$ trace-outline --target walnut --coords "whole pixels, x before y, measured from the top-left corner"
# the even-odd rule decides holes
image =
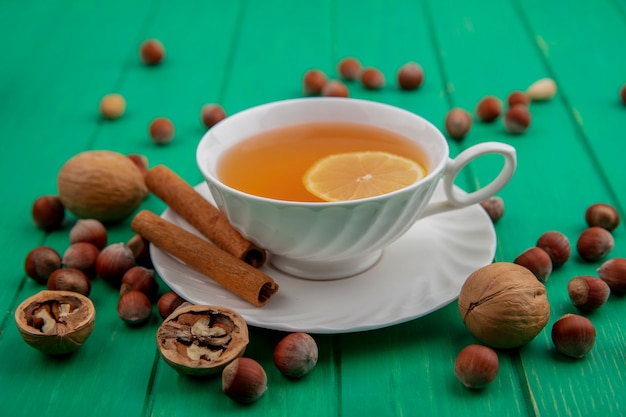
[[[218,373],[234,359],[243,355],[249,341],[247,324],[241,316],[233,310],[219,306],[188,305],[177,309],[165,319],[159,328],[156,335],[158,348],[164,361],[178,372],[182,374],[200,376]]]
[[[28,298],[21,303],[16,310],[15,315],[16,324],[25,342],[44,353],[52,355],[59,355],[71,353],[79,349],[89,336],[94,328],[95,316],[95,307],[89,298],[81,294],[75,292],[55,290],[44,290]]]
[[[544,285],[536,279],[535,275],[526,268],[516,264],[505,262],[497,262],[481,268],[472,273],[467,279],[462,288],[458,301],[459,310],[464,323],[468,330],[482,343],[495,348],[514,348],[523,346],[532,340],[547,324],[550,312],[550,308]]]

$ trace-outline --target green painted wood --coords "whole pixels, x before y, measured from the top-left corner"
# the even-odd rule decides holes
[[[508,142],[518,150],[519,168],[510,184],[502,191],[507,213],[495,226],[498,240],[497,261],[511,261],[547,230],[562,230],[573,244],[584,227],[584,209],[596,200],[614,203],[625,216],[620,124],[626,109],[617,102],[617,90],[625,81],[622,40],[626,30],[626,5],[623,1],[573,2],[566,8],[556,2],[510,0],[506,2],[437,0],[384,2],[328,0],[307,5],[278,0],[205,3],[200,1],[32,2],[28,5],[0,1],[0,30],[5,40],[0,61],[0,167],[2,200],[0,220],[0,304],[4,312],[0,319],[0,402],[6,415],[130,416],[221,415],[423,415],[540,416],[618,415],[624,407],[626,348],[623,299],[613,296],[601,310],[589,315],[598,330],[598,342],[591,355],[580,361],[567,360],[553,350],[548,330],[557,317],[574,311],[565,289],[572,276],[594,273],[599,264],[582,262],[576,255],[545,283],[553,311],[548,328],[519,352],[499,352],[501,368],[497,380],[482,392],[468,391],[454,377],[452,370],[457,351],[476,340],[465,330],[454,303],[425,317],[389,328],[352,334],[316,336],[321,356],[316,370],[298,382],[283,377],[272,364],[272,349],[285,333],[253,328],[247,355],[258,360],[267,370],[269,389],[260,402],[242,407],[222,395],[220,378],[196,379],[180,376],[159,358],[153,338],[161,319],[155,313],[147,326],[129,329],[116,315],[117,290],[96,278],[91,296],[98,311],[96,330],[82,349],[68,358],[48,358],[23,343],[13,322],[13,311],[21,300],[43,288],[24,276],[22,263],[28,250],[43,243],[62,251],[68,246],[67,231],[75,219],[69,216],[64,229],[45,233],[31,225],[29,207],[38,195],[56,193],[55,174],[69,157],[87,148],[146,154],[152,164],[165,163],[194,185],[202,180],[195,164],[195,146],[205,130],[198,119],[202,103],[220,102],[230,114],[261,103],[302,96],[301,77],[308,68],[318,68],[337,79],[336,65],[343,56],[356,56],[364,65],[380,67],[388,81],[382,91],[367,91],[356,82],[348,83],[352,97],[390,103],[418,113],[442,128],[445,114],[453,105],[472,110],[481,97],[490,93],[504,99],[512,89],[524,89],[535,79],[549,75],[558,81],[559,92],[553,101],[532,105],[533,123],[526,135],[510,136],[500,122],[475,125],[463,142],[450,141],[452,156],[474,144],[489,140]],[[456,184],[470,191],[490,180],[501,161],[487,158],[470,165]],[[408,60],[422,64],[427,80],[417,92],[401,92],[395,85],[395,71]],[[161,38],[167,49],[167,60],[159,67],[147,68],[138,61],[137,46],[148,37]],[[97,115],[98,99],[108,92],[120,92],[128,99],[127,115],[112,123]],[[170,117],[176,125],[176,139],[168,146],[154,146],[147,137],[148,123],[156,116]],[[110,227],[110,242],[127,241],[132,235],[128,220]],[[626,256],[624,225],[614,232],[616,246],[611,256]],[[152,195],[141,206],[159,214],[166,206]]]
[[[445,57],[456,92],[465,100],[463,106],[471,109],[483,95],[494,94],[504,97],[512,89],[523,88],[539,77],[552,76],[559,82],[560,91],[554,101],[532,106],[533,124],[526,135],[516,138],[500,134],[496,137],[516,146],[520,163],[516,177],[502,193],[507,206],[507,215],[497,227],[500,245],[499,260],[511,261],[547,230],[559,230],[566,234],[574,245],[584,226],[584,209],[597,200],[619,205],[614,196],[623,196],[623,186],[610,184],[623,176],[623,166],[610,166],[610,159],[590,154],[590,150],[604,153],[612,118],[623,117],[623,109],[617,104],[610,76],[591,88],[581,88],[589,72],[582,71],[572,60],[587,60],[586,48],[575,37],[580,27],[603,26],[602,35],[588,37],[591,31],[585,31],[585,39],[601,39],[599,56],[610,59],[606,52],[619,49],[619,32],[624,30],[623,21],[608,30],[602,19],[588,19],[599,10],[611,10],[610,5],[590,5],[565,12],[555,4],[549,7],[538,2],[530,7],[527,3],[464,5],[432,1],[433,15],[439,22],[441,44],[456,52]],[[575,257],[552,276],[546,285],[552,307],[550,323],[536,340],[520,351],[521,368],[520,379],[527,379],[533,395],[534,408],[539,415],[594,415],[601,408],[608,416],[623,406],[621,398],[613,393],[624,391],[623,376],[609,369],[623,362],[623,328],[616,331],[615,308],[623,308],[614,296],[602,311],[591,317],[598,330],[598,348],[584,361],[566,361],[553,351],[549,333],[552,324],[563,314],[575,312],[567,296],[566,287],[568,280],[577,275],[594,275],[599,263],[589,264]],[[624,256],[623,238],[619,231],[615,234],[616,248],[611,256]],[[577,114],[592,121],[599,131],[582,129]],[[591,385],[609,387],[591,395],[581,395],[591,381]],[[474,132],[493,133],[493,127],[477,125]],[[491,75],[468,76],[468,71],[490,71]],[[575,77],[577,82],[561,83],[560,77]],[[474,65],[473,58],[478,52],[484,65]],[[558,39],[547,41],[543,31],[553,33]],[[611,171],[608,175],[598,169],[598,164]],[[566,48],[561,59],[555,57],[562,48]],[[546,54],[544,43],[552,45]],[[560,19],[568,24],[555,25]],[[558,157],[558,166],[550,167]],[[578,108],[586,108],[583,114]],[[569,99],[571,93],[576,99]]]

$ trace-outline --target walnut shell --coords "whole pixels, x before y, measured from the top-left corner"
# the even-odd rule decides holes
[[[46,354],[55,355],[67,354],[78,350],[90,335],[94,327],[95,319],[95,309],[93,303],[88,297],[75,292],[56,290],[44,290],[24,300],[17,308],[15,314],[15,320],[22,337],[26,343]]]
[[[71,158],[62,166],[57,176],[58,195],[66,209],[80,218],[90,218],[105,222],[112,222],[124,219],[134,211],[149,193],[142,174],[136,165],[131,159],[121,154],[110,151],[87,151],[78,154]]]
[[[248,344],[249,340],[247,323],[238,313],[231,309],[220,306],[194,305],[187,305],[177,309],[164,320],[157,332],[156,339],[161,356],[165,362],[178,372],[182,374],[197,376],[209,375],[221,372],[223,368],[235,359],[243,355]]]
[[[482,343],[495,348],[514,348],[523,346],[532,340],[547,324],[551,312],[544,285],[536,279],[535,275],[526,268],[516,264],[505,262],[497,262],[481,268],[472,273],[467,279],[462,288],[458,301],[459,310],[464,323],[468,330]]]

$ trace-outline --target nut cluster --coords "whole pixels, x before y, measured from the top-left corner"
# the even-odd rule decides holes
[[[590,314],[604,305],[612,294],[619,296],[626,294],[626,258],[611,258],[603,262],[596,270],[597,276],[584,275],[572,277],[567,284],[568,295],[573,306],[582,314]],[[605,258],[615,246],[612,231],[620,224],[620,216],[614,207],[605,203],[596,203],[589,206],[585,212],[584,219],[588,227],[581,232],[576,243],[576,250],[582,261],[589,262],[598,262]],[[557,231],[549,231],[540,236],[535,247],[528,249],[518,256],[514,262],[527,268],[542,282],[546,281],[552,269],[559,268],[570,259],[572,250],[570,243],[565,235]],[[565,314],[552,325],[552,340],[556,350],[567,356],[578,359],[583,357],[594,347],[596,335],[595,327],[589,318],[575,314]]]
[[[97,219],[78,219],[69,232],[69,245],[61,256],[55,249],[45,246],[36,247],[27,254],[24,265],[26,275],[41,284],[46,284],[48,290],[72,292],[89,297],[91,290],[91,280],[98,277],[112,286],[120,289],[120,299],[118,303],[118,314],[122,320],[131,325],[143,324],[151,317],[152,305],[157,299],[158,285],[150,260],[146,256],[148,242],[135,236],[127,243],[115,243],[107,245],[108,235],[106,227]]]
[[[492,123],[501,117],[505,131],[514,135],[518,135],[527,131],[531,124],[532,119],[530,110],[530,106],[533,101],[544,101],[549,100],[556,94],[556,83],[551,79],[545,78],[535,82],[528,87],[526,91],[516,90],[511,91],[506,98],[506,109],[501,99],[493,95],[487,95],[480,99],[474,109],[474,115],[477,121],[484,123]],[[444,121],[444,127],[449,137],[458,141],[462,139],[470,132],[472,125],[472,119],[468,111],[460,107],[454,107],[446,115]]]
[[[339,61],[336,68],[340,79],[330,79],[324,71],[316,68],[306,71],[302,79],[303,91],[305,95],[310,96],[319,95],[329,97],[349,97],[350,95],[348,88],[345,82],[349,82],[358,80],[363,88],[367,90],[382,90],[387,84],[386,77],[380,69],[372,66],[363,67],[360,61],[354,57],[345,57]],[[396,82],[399,89],[407,91],[419,89],[424,81],[424,72],[422,67],[418,63],[412,62],[407,62],[400,67],[396,73]]]
[[[175,138],[175,124],[170,118],[161,116],[153,118],[148,125],[148,136],[152,143],[161,146],[168,144]],[[165,59],[166,55],[166,50],[162,42],[158,39],[145,39],[139,46],[138,53],[140,61],[147,67],[155,67],[160,66]],[[113,93],[103,96],[100,102],[99,109],[101,116],[106,119],[113,120],[120,118],[126,111],[127,104],[124,96],[118,93]],[[221,105],[216,103],[210,103],[202,106],[200,110],[200,121],[207,130],[228,116]]]

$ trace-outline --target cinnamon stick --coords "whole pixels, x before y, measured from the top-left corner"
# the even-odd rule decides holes
[[[259,307],[265,305],[278,290],[278,286],[271,277],[221,249],[215,245],[167,221],[147,210],[142,210],[134,218],[131,224],[132,230],[143,237],[157,247],[169,253],[183,262],[188,266],[206,276],[228,290],[254,305]]]
[[[266,259],[266,254],[264,250],[258,247],[248,240],[233,228],[226,216],[172,170],[163,165],[157,165],[148,171],[145,178],[149,190],[159,197],[175,212],[216,245],[232,255],[257,268],[263,265]]]

